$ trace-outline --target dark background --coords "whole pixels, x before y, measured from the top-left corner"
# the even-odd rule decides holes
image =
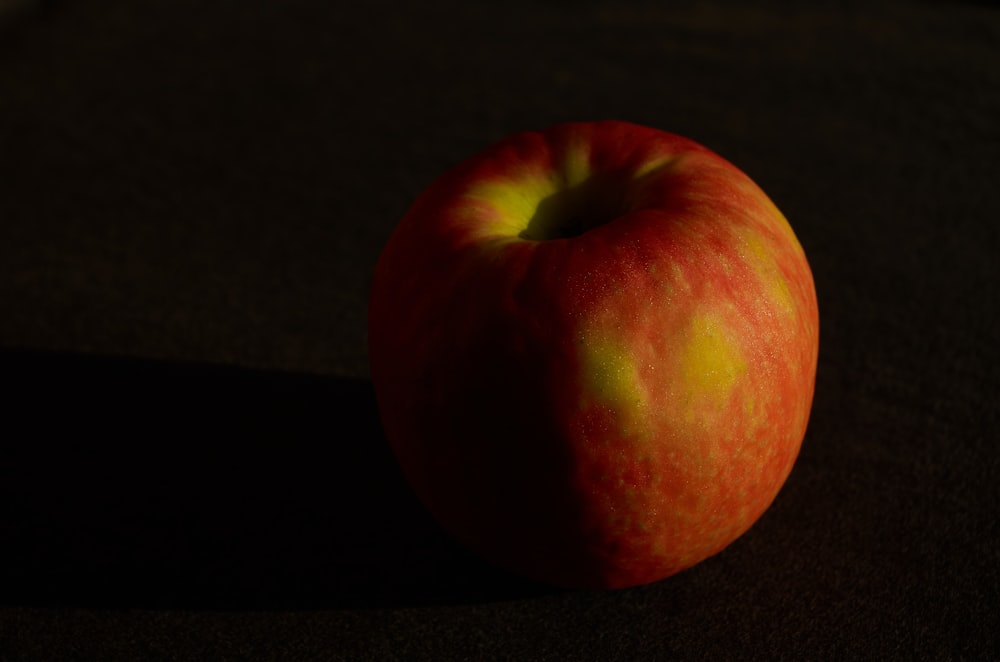
[[[0,0],[0,580],[0,659],[744,659],[985,659],[997,656],[1000,596],[998,251],[1000,247],[1000,11],[987,3],[821,3],[798,9],[732,3],[586,2],[233,2],[90,0],[52,2]],[[443,170],[506,134],[564,120],[622,118],[691,136],[739,165],[767,191],[791,221],[812,263],[821,308],[821,350],[813,415],[799,461],[774,505],[751,531],[718,556],[661,583],[617,592],[565,592],[521,581],[481,563],[450,542],[416,504],[386,449],[366,369],[365,316],[368,283],[378,252],[412,199]]]

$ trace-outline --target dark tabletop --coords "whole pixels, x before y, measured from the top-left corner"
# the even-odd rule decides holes
[[[814,3],[798,11],[732,3],[588,2],[266,2],[0,0],[0,573],[0,659],[431,659],[987,659],[1000,654],[1000,457],[1000,345],[997,253],[1000,245],[1000,11],[984,3]],[[686,135],[714,149],[750,174],[788,216],[811,261],[821,308],[821,348],[813,413],[799,460],[777,501],[752,530],[716,557],[661,583],[616,592],[560,591],[513,578],[473,558],[439,531],[412,496],[385,446],[367,370],[365,317],[370,276],[381,247],[412,199],[440,172],[506,134],[565,120],[621,118]]]

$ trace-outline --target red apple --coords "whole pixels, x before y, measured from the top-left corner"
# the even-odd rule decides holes
[[[783,215],[749,177],[721,157],[688,139],[628,122],[571,123],[510,136],[442,175],[417,199],[391,237],[377,264],[370,296],[369,341],[371,374],[387,438],[412,488],[443,528],[484,558],[534,580],[567,587],[624,587],[660,580],[714,555],[744,533],[769,507],[791,470],[805,433],[813,395],[818,348],[818,312],[813,280],[804,252]]]

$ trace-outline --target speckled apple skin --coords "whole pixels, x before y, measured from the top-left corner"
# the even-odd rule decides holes
[[[566,124],[507,137],[441,176],[415,202],[392,235],[377,264],[370,295],[369,342],[371,374],[386,435],[412,489],[446,531],[486,559],[534,580],[566,587],[626,587],[663,579],[714,555],[742,535],[769,507],[792,469],[806,430],[814,389],[819,337],[817,299],[807,258],[783,214],[745,174],[715,153],[685,138],[623,121]],[[543,239],[546,204],[558,213],[586,214],[596,208],[607,220],[576,236]]]

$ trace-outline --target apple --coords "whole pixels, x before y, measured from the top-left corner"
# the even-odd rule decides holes
[[[439,524],[475,553],[512,572],[540,582],[571,588],[618,588],[658,581],[716,554],[744,533],[769,507],[793,467],[805,433],[813,396],[818,349],[818,311],[813,279],[804,251],[782,213],[748,176],[715,153],[686,138],[624,121],[567,123],[507,137],[445,173],[418,197],[392,234],[377,263],[371,287],[368,326],[371,376],[386,436],[409,484]]]

